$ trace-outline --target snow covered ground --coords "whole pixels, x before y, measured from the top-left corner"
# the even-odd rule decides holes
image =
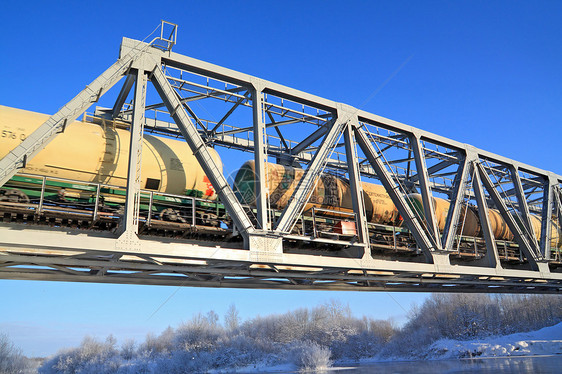
[[[456,358],[479,357],[520,356],[543,355],[549,355],[562,354],[562,323],[541,329],[536,331],[524,333],[517,333],[508,335],[475,340],[463,341],[444,339],[439,340],[433,343],[428,351],[428,359],[451,359]]]

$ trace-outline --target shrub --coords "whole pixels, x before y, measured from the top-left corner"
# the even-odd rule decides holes
[[[306,371],[316,371],[325,370],[331,366],[331,362],[330,359],[331,353],[330,349],[311,341],[305,341],[303,342],[299,342],[294,345],[292,351],[292,356],[294,364],[298,367],[301,372]]]

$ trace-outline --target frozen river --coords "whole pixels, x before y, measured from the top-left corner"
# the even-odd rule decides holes
[[[388,374],[416,373],[417,374],[430,373],[432,374],[443,373],[531,373],[535,374],[542,373],[562,373],[562,354],[557,356],[539,357],[528,357],[493,358],[450,360],[421,361],[401,362],[390,362],[366,364],[357,367],[349,368],[338,368],[334,367],[332,373],[359,374],[375,373]]]

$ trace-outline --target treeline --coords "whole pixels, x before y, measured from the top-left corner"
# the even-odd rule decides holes
[[[206,314],[198,314],[177,328],[168,328],[159,335],[148,335],[144,342],[127,341],[119,346],[112,336],[103,341],[87,337],[79,347],[62,351],[45,361],[39,371],[44,374],[65,373],[202,373],[212,370],[230,370],[251,365],[268,366],[291,364],[304,371],[326,368],[335,360],[357,360],[362,358],[423,357],[424,347],[441,338],[464,340],[539,329],[562,321],[562,298],[558,296],[494,296],[479,294],[434,294],[420,306],[412,308],[407,323],[399,328],[390,320],[379,320],[368,317],[356,318],[347,306],[334,301],[312,308],[301,308],[286,313],[253,318],[243,322],[233,305],[222,319],[213,311]]]
[[[469,340],[513,333],[531,331],[556,324],[562,321],[562,297],[555,295],[500,295],[478,294],[432,294],[421,306],[412,308],[408,321],[401,329],[397,330],[390,342],[381,350],[380,355],[386,357],[424,357],[427,351],[422,349],[435,341],[444,338],[459,340]]]

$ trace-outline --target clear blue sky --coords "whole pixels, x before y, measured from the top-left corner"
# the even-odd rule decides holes
[[[362,109],[561,174],[560,147],[562,112],[562,2],[482,1],[307,1],[243,1],[199,1],[62,2],[27,1],[2,3],[1,21],[0,104],[52,114],[116,60],[121,36],[142,39],[163,19],[179,24],[178,44],[175,51],[358,107],[406,61],[405,66]],[[0,281],[0,331],[6,331],[28,355],[52,354],[59,348],[78,344],[85,334],[103,337],[112,332],[120,339],[131,337],[142,340],[147,332],[159,332],[169,325],[174,327],[197,312],[213,309],[221,314],[234,302],[244,318],[315,305],[333,298],[349,304],[357,315],[370,315],[379,318],[395,317],[400,322],[405,320],[405,309],[427,297],[423,294],[392,294],[398,304],[387,293],[234,290],[13,281]],[[154,311],[172,295],[171,299],[151,318]],[[236,163],[226,164],[228,173],[236,167]]]

